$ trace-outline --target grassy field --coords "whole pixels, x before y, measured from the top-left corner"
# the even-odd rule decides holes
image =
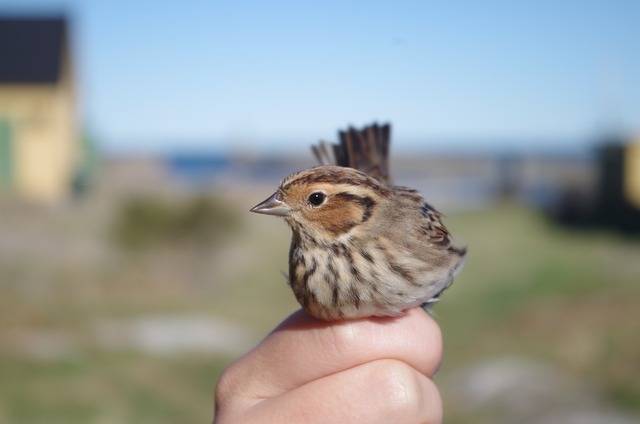
[[[549,364],[602,396],[604,401],[623,409],[636,410],[640,409],[640,385],[635,377],[640,375],[640,314],[637,307],[640,294],[640,240],[602,231],[581,232],[557,227],[531,210],[512,204],[503,204],[482,213],[455,216],[451,221],[457,233],[468,237],[471,250],[468,266],[437,311],[445,338],[446,361],[442,371],[444,379],[458,367],[502,357],[527,358]],[[459,422],[483,422],[476,415],[459,417]],[[573,393],[566,392],[553,401],[563,403],[562,396],[566,396],[568,405]],[[448,405],[449,416],[456,416],[456,403]]]
[[[187,236],[201,226],[186,227],[187,238],[164,234],[148,245],[129,246],[117,240],[118,217],[123,209],[118,202],[106,204],[92,200],[45,211],[5,202],[0,205],[0,423],[209,423],[213,415],[213,390],[219,374],[237,355],[256,342],[297,307],[279,271],[286,269],[289,231],[285,224],[246,212],[261,196],[216,199],[216,208],[226,208],[239,220],[225,232],[212,232],[211,238],[201,239]],[[531,210],[518,204],[502,203],[480,211],[451,214],[447,221],[452,231],[471,247],[467,266],[435,310],[445,338],[445,361],[437,379],[442,388],[449,423],[496,422],[496,411],[463,411],[457,409],[458,395],[449,383],[466,368],[497,358],[517,357],[549,364],[595,389],[608,407],[634,414],[640,410],[640,312],[640,240],[604,231],[582,231],[559,228]],[[126,344],[127,329],[145,317],[185,317],[211,317],[243,328],[243,339],[233,349],[196,349],[167,352],[141,348],[135,343]],[[167,202],[178,206],[192,200],[171,198]]]

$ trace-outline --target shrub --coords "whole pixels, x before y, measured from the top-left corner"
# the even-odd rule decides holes
[[[238,227],[237,221],[231,210],[221,201],[206,197],[197,197],[184,202],[175,203],[160,199],[150,198],[137,198],[126,201],[121,208],[115,221],[113,232],[115,238],[118,243],[128,248],[143,248],[171,243],[206,244],[213,244]]]

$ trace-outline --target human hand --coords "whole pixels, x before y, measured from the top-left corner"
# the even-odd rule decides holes
[[[371,318],[349,321],[327,322],[318,320],[300,310],[291,315],[255,348],[230,366],[221,377],[216,390],[216,424],[239,423],[440,423],[442,419],[442,402],[438,391],[431,379],[439,367],[442,353],[442,341],[439,327],[431,317],[419,308],[413,308],[397,318]]]

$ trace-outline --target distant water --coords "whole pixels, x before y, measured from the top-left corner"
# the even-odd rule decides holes
[[[173,154],[165,157],[164,162],[172,176],[195,186],[205,185],[210,183],[214,180],[222,173],[231,168],[233,164],[229,157],[225,155],[209,154]]]
[[[242,163],[234,161],[223,155],[209,155],[177,154],[166,157],[165,162],[171,176],[181,181],[196,190],[208,187],[223,179],[231,179],[251,184],[260,182],[276,184],[285,176],[303,167],[312,165],[311,160],[307,166],[287,160],[270,159],[249,163]],[[498,182],[492,179],[466,175],[462,176],[432,177],[410,173],[404,174],[399,171],[394,180],[399,184],[414,188],[420,191],[428,201],[438,208],[445,210],[474,207],[480,207],[494,200],[498,189]]]
[[[430,203],[444,211],[461,208],[483,207],[494,201],[505,192],[509,192],[543,207],[556,201],[562,181],[546,177],[545,173],[569,166],[593,163],[593,152],[577,151],[565,152],[545,150],[535,154],[525,155],[505,152],[479,155],[472,153],[442,156],[437,171],[428,173],[424,170],[418,171],[413,168],[402,170],[402,160],[417,161],[419,157],[399,157],[394,172],[394,183],[418,189]],[[176,153],[165,156],[164,162],[171,176],[195,190],[204,190],[214,185],[235,182],[242,184],[276,184],[284,177],[295,171],[315,165],[312,157],[294,158],[285,156],[237,159],[223,154],[208,154]],[[477,166],[469,168],[465,165],[465,159],[472,159]],[[435,156],[425,158],[433,162]]]
[[[267,158],[259,161],[246,162],[233,160],[230,156],[214,154],[180,154],[166,155],[164,161],[170,175],[196,188],[214,183],[223,176],[227,177],[231,176],[244,181],[277,182],[287,175],[308,166],[312,166],[311,158],[306,164],[301,164],[288,158],[282,159]]]

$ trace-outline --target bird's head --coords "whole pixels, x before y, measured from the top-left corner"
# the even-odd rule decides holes
[[[300,236],[304,234],[322,241],[328,241],[350,232],[356,227],[365,223],[375,214],[379,202],[391,194],[391,189],[360,171],[350,168],[334,166],[317,166],[292,174],[283,180],[274,194],[250,210],[253,212],[281,216],[286,220],[296,234]]]

